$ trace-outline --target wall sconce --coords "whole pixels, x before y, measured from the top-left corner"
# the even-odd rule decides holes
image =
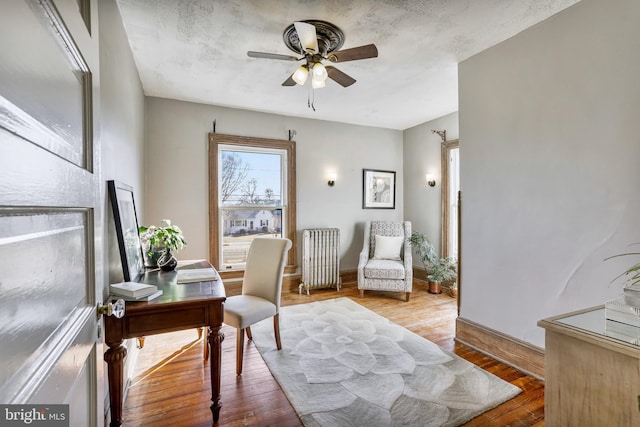
[[[334,173],[329,173],[328,178],[328,186],[333,187],[335,184],[336,178],[336,174]]]
[[[429,186],[434,187],[436,184],[436,179],[434,175],[432,174],[426,174],[426,177],[427,183]]]

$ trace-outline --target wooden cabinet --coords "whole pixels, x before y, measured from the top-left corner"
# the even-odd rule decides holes
[[[600,306],[539,321],[538,326],[545,328],[545,427],[563,426],[640,426],[640,348],[633,339],[626,340],[616,339],[607,335],[607,322],[612,322],[605,319],[604,307]]]

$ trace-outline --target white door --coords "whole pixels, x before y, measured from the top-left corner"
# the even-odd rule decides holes
[[[0,404],[69,404],[69,426],[102,426],[104,397],[102,349],[96,306],[102,299],[102,255],[101,251],[102,207],[97,116],[99,61],[96,0],[10,0],[0,4],[0,361]]]

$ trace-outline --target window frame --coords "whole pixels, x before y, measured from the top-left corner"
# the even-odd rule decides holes
[[[240,148],[274,149],[286,151],[286,175],[285,179],[286,189],[286,197],[283,197],[286,205],[285,213],[286,235],[282,235],[292,241],[292,247],[288,254],[285,273],[290,273],[295,271],[297,267],[296,216],[296,162],[295,141],[229,135],[214,133],[209,133],[209,252],[209,261],[224,276],[219,264],[221,239],[220,226],[220,214],[218,180],[220,147],[236,146]],[[244,270],[232,270],[235,272]]]
[[[449,160],[451,150],[455,149],[459,149],[459,139],[443,142],[441,146],[441,180],[442,184],[441,191],[441,257],[447,257],[451,256],[451,248],[449,244],[449,236],[451,225],[450,220],[450,206],[452,201],[450,197]],[[458,244],[458,259],[460,255],[460,249]]]

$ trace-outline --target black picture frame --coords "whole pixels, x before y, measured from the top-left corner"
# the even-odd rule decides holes
[[[138,224],[133,191],[132,187],[123,183],[111,179],[108,183],[109,198],[112,208],[123,271],[124,281],[138,281],[145,272],[144,261],[141,241],[138,230]]]
[[[363,169],[363,209],[395,209],[396,179],[396,171],[391,171],[368,169]]]

